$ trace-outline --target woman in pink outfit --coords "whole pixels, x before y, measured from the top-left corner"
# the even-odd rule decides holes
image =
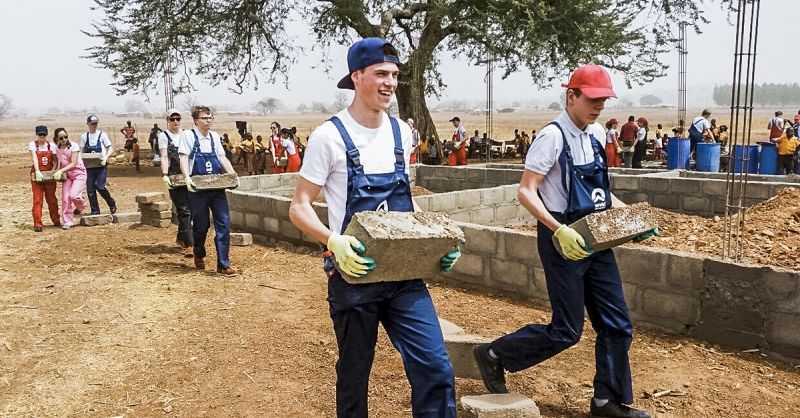
[[[58,147],[57,156],[61,168],[53,175],[58,179],[64,175],[64,181],[62,185],[62,229],[69,229],[74,223],[74,215],[80,214],[84,210],[85,202],[82,194],[86,184],[86,170],[80,156],[80,149],[78,144],[69,140],[67,132],[64,128],[59,128],[55,130],[55,141]]]

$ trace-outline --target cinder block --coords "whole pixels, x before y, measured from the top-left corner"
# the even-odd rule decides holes
[[[87,226],[94,226],[110,224],[113,222],[113,216],[109,214],[102,214],[100,215],[94,215],[82,216],[80,220],[80,225]]]
[[[440,317],[438,318],[443,335],[456,334],[465,334],[464,329],[451,322]]]
[[[479,335],[467,334],[443,334],[446,348],[448,352],[455,376],[459,378],[482,379],[474,357],[474,347],[477,345],[491,342],[492,340]]]
[[[492,258],[490,263],[491,275],[491,281],[493,285],[499,288],[525,294],[531,293],[531,286],[528,275],[529,269],[527,265],[520,263]]]
[[[658,289],[645,289],[643,293],[643,298],[644,310],[650,315],[666,319],[672,319],[680,323],[674,327],[676,331],[683,331],[686,325],[696,325],[699,319],[700,303],[698,299],[684,295],[666,292]]]
[[[274,197],[273,200],[274,210],[274,214],[277,218],[282,219],[289,219],[289,212],[291,204],[291,199],[280,197]]]
[[[415,196],[417,197],[413,197],[414,202],[416,202],[417,206],[421,209],[419,210],[424,212],[429,210],[430,200],[431,202],[431,196]]]
[[[766,336],[770,350],[785,356],[796,358],[800,358],[800,315],[785,313],[773,313],[766,323]]]
[[[157,219],[161,220],[165,219],[167,220],[171,220],[171,216],[172,214],[171,210],[156,211],[154,210],[141,210],[141,219]]]
[[[465,251],[469,253],[494,256],[496,252],[496,244],[497,238],[494,231],[486,228],[481,228],[477,225],[473,226],[462,225],[462,229],[466,240]]]
[[[254,213],[245,213],[244,218],[246,227],[249,229],[257,230],[261,229],[261,218],[258,214]]]
[[[286,220],[279,220],[279,231],[281,235],[290,239],[300,240],[302,238],[302,234],[300,230],[295,227],[290,221]]]
[[[43,179],[38,182],[43,183],[50,182],[54,182],[58,181],[61,182],[65,181],[66,177],[66,175],[62,176],[60,180],[56,180],[54,177],[54,173],[58,170],[52,170],[50,171],[41,171],[41,172]],[[36,181],[35,178],[35,173],[30,173],[31,181]]]
[[[320,220],[323,224],[327,225],[329,224],[328,211],[328,205],[319,203],[314,203],[313,206],[315,212]]]
[[[230,215],[231,225],[238,228],[243,228],[246,226],[245,223],[244,213],[238,210],[230,210]]]
[[[679,195],[670,193],[657,193],[652,195],[652,202],[653,206],[664,209],[679,209]]]
[[[494,222],[507,221],[516,219],[517,215],[517,210],[518,206],[513,204],[507,204],[500,206],[496,207],[493,219]]]
[[[665,253],[666,277],[666,282],[676,289],[688,289],[696,291],[702,289],[703,283],[703,258],[699,257],[694,257],[687,254],[678,255]]]
[[[617,190],[623,190],[638,191],[640,183],[640,178],[636,176],[612,175],[614,176],[610,176],[611,186],[612,184],[612,190],[616,193]]]
[[[476,208],[481,206],[481,190],[465,190],[457,193],[457,208],[462,209]]]
[[[191,176],[193,182],[197,190],[209,190],[232,189],[237,187],[238,183],[238,176],[234,173],[224,173],[222,174],[196,175]],[[185,178],[182,176],[172,176],[180,178],[171,178],[173,183],[173,187],[181,187],[185,186]]]
[[[677,194],[688,194],[697,195],[701,193],[701,187],[702,183],[709,180],[677,178],[672,180],[672,186],[671,192]]]
[[[507,393],[505,394],[490,394],[471,396],[463,396],[461,399],[461,405],[463,412],[462,417],[467,418],[537,418],[541,417],[540,411],[534,401],[522,395],[513,393]]]
[[[493,188],[481,190],[482,198],[482,205],[485,206],[497,205],[503,203],[505,198],[505,193],[503,189],[498,187]]]
[[[537,237],[530,234],[518,232],[509,232],[505,234],[506,246],[506,254],[507,256],[522,260],[528,260],[532,258],[538,258]]]
[[[94,168],[101,167],[100,163],[102,159],[102,153],[81,153],[81,158],[86,169],[87,168]]]
[[[726,181],[722,180],[715,180],[707,179],[702,182],[703,186],[702,187],[703,194],[707,196],[724,197],[726,194]]]
[[[146,193],[142,193],[135,196],[136,203],[141,204],[147,204],[156,202],[161,201],[167,201],[168,199],[166,193],[162,192],[150,192]]]
[[[433,277],[441,273],[440,260],[443,255],[457,247],[464,238],[464,234],[458,226],[445,215],[432,212],[358,212],[353,217],[345,232],[358,238],[364,245],[366,249],[365,255],[375,259],[377,266],[366,278],[355,278],[342,273],[343,278],[350,283],[367,283]]]
[[[171,201],[155,201],[157,202],[145,203],[139,204],[139,209],[142,211],[146,210],[153,211],[160,211],[171,210],[172,206]]]
[[[477,224],[487,225],[491,224],[494,219],[494,209],[490,207],[486,208],[474,209],[469,211],[470,222]]]
[[[449,214],[448,215],[452,221],[465,222],[469,223],[471,221],[470,218],[470,210],[460,210],[461,211],[447,213]]]
[[[518,185],[511,185],[503,188],[504,192],[504,202],[511,204],[518,205],[518,201],[517,197],[518,193]]]
[[[230,233],[230,245],[237,246],[247,246],[252,245],[253,241],[253,236],[249,233]]]
[[[264,217],[262,226],[264,230],[273,233],[279,233],[280,229],[280,222],[277,218],[269,217]]]
[[[127,223],[140,222],[141,218],[141,212],[128,212],[126,213],[116,213],[112,215],[112,223]]]
[[[144,225],[148,225],[160,228],[167,228],[171,226],[171,222],[170,219],[161,219],[145,218],[143,217],[140,222]]]
[[[710,215],[711,207],[711,199],[704,197],[681,196],[681,205],[683,210],[685,211],[702,214],[706,214]]]
[[[640,182],[640,190],[644,192],[659,193],[669,193],[671,190],[670,186],[672,182],[672,178],[646,177],[641,177]]]
[[[439,194],[431,196],[431,201],[429,207],[429,211],[442,212],[449,212],[457,208],[456,193],[452,193],[447,193]]]
[[[481,256],[468,254],[462,254],[453,268],[453,272],[457,274],[462,274],[470,276],[482,277],[484,273],[483,266],[483,260]]]
[[[618,208],[614,208],[590,214],[570,225],[574,229],[584,238],[588,247],[595,251],[599,251],[614,247],[630,241],[639,235],[658,226],[656,217],[650,205],[645,203],[640,203]],[[556,249],[560,250],[560,246],[556,245]]]

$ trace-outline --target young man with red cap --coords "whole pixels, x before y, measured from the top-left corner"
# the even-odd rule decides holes
[[[611,194],[604,149],[600,141],[606,133],[597,121],[608,98],[615,96],[608,73],[602,67],[589,64],[576,69],[566,87],[566,108],[556,119],[541,130],[528,153],[518,193],[519,200],[537,220],[538,251],[544,270],[552,311],[551,324],[531,324],[490,343],[476,346],[475,357],[486,388],[493,393],[506,393],[505,370],[514,372],[526,369],[544,361],[577,343],[582,333],[585,308],[596,332],[596,372],[594,380],[594,395],[590,407],[591,417],[618,417],[641,418],[651,417],[648,413],[626,406],[634,402],[628,351],[632,338],[632,325],[624,298],[620,276],[612,250],[593,252],[587,248],[583,237],[568,225],[591,213],[625,205]],[[658,232],[651,231],[639,238],[646,238]]]
[[[366,250],[358,238],[343,234],[354,213],[368,210],[415,211],[408,176],[409,159],[412,148],[412,132],[407,124],[386,114],[398,82],[398,58],[396,49],[387,41],[379,38],[367,38],[354,43],[348,51],[349,73],[338,84],[339,88],[356,90],[352,104],[315,129],[309,140],[290,210],[291,221],[306,234],[328,245],[324,257],[324,269],[328,277],[328,303],[339,350],[336,389],[337,416],[341,418],[366,418],[368,414],[368,392],[370,371],[374,357],[379,322],[383,326],[392,343],[401,354],[411,389],[412,413],[414,417],[456,417],[454,376],[431,297],[423,280],[413,278],[403,281],[352,284],[344,280],[339,271],[358,277],[366,276],[376,267],[375,260],[364,255]],[[329,225],[324,225],[311,205],[322,189],[327,200]],[[460,254],[456,249],[440,259],[441,270],[449,271]],[[334,256],[339,268],[333,265]]]

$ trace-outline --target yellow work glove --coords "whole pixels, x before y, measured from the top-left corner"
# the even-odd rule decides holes
[[[100,160],[100,166],[103,167],[107,165],[107,157],[105,157]]]
[[[165,184],[168,189],[172,189],[173,188],[172,183],[169,176],[165,174],[165,175],[162,176],[162,180]]]
[[[40,170],[36,170],[34,175],[35,181],[40,182],[44,180],[43,175]]]
[[[554,244],[562,251],[560,251],[563,257],[569,260],[575,261],[580,260],[589,256],[592,252],[585,249],[585,240],[579,233],[570,227],[562,224],[555,232],[553,236]]]
[[[190,192],[196,192],[196,187],[190,176],[185,176],[185,181],[187,189]]]
[[[364,245],[355,237],[348,235],[341,235],[336,233],[332,233],[329,238],[327,244],[328,249],[334,254],[340,270],[347,275],[355,277],[363,277],[376,268],[376,261],[370,257],[362,257],[365,251]]]
[[[621,147],[617,147],[616,152],[618,153],[616,154],[621,154],[623,153],[623,149]]]
[[[57,170],[53,175],[53,177],[56,181],[60,181],[62,179],[63,173],[61,170]]]

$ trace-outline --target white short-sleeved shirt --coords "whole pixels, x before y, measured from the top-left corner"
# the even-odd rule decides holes
[[[347,168],[346,147],[336,127],[329,120],[315,129],[309,137],[300,174],[305,180],[322,187],[327,201],[330,229],[335,232],[341,232],[346,207],[347,191]],[[392,173],[395,168],[394,141],[389,116],[384,113],[381,126],[375,129],[367,128],[357,123],[345,108],[336,115],[344,125],[360,155],[360,161],[366,174]],[[404,153],[405,170],[408,174],[409,159],[412,147],[411,129],[405,122],[398,120]]]
[[[96,146],[99,140],[102,145],[101,149],[103,154],[107,153],[107,151],[112,145],[111,141],[110,141],[106,132],[98,131],[94,133],[85,132],[81,134],[79,146],[82,152],[86,147],[87,140],[90,147]]]
[[[711,124],[709,120],[702,116],[698,116],[693,119],[691,127],[692,126],[693,126],[702,134],[706,129],[710,130],[711,128]]]
[[[663,137],[657,137],[654,139],[655,147],[658,148],[663,148]]]
[[[644,127],[640,127],[637,132],[637,141],[644,141],[647,133],[646,129]]]
[[[172,145],[178,146],[183,130],[179,128],[179,132],[175,133],[166,131],[162,131],[158,136],[158,148],[159,150],[168,148],[168,140],[167,133],[172,140]]]
[[[215,155],[220,159],[225,157],[224,150],[220,137],[216,132],[209,131],[207,136],[203,136],[197,128],[191,128],[183,131],[178,142],[178,154],[190,156],[194,148],[195,137],[193,132],[196,132],[199,139],[200,152],[204,153],[208,153],[212,151],[212,141],[213,139]],[[189,157],[188,165],[190,175],[194,164],[194,158]]]
[[[547,125],[539,133],[536,140],[532,144],[526,156],[525,169],[545,176],[538,190],[547,209],[552,212],[564,212],[567,207],[568,192],[562,185],[562,171],[558,160],[563,148],[563,141],[561,133],[555,125]],[[599,144],[605,133],[603,126],[596,122],[587,126],[585,130],[579,129],[570,118],[565,110],[554,120],[561,126],[571,150],[574,165],[582,165],[594,161],[594,152],[590,138],[592,134]]]
[[[57,150],[57,146],[52,142],[48,141],[43,145],[37,145],[36,141],[31,141],[28,146],[28,151],[32,152],[41,151],[50,151],[56,154]]]
[[[288,155],[294,155],[297,153],[294,141],[288,138],[284,138],[282,139],[281,140],[281,144],[284,149],[288,151]]]
[[[463,125],[459,125],[459,126],[454,128],[453,138],[457,141],[464,141],[466,137],[466,129]]]
[[[613,128],[611,128],[607,131],[606,136],[606,143],[611,144],[613,143],[613,141],[617,134],[615,129]]]

